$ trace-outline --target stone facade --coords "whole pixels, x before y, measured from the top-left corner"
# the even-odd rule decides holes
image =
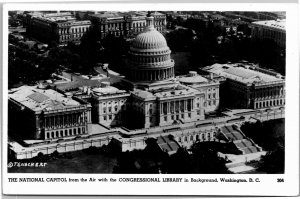
[[[93,123],[99,123],[101,124],[109,127],[114,126],[120,126],[125,124],[128,118],[128,114],[127,113],[130,106],[128,102],[128,99],[130,95],[128,92],[118,92],[120,93],[115,93],[100,95],[93,94],[92,100],[92,104],[93,110],[92,108],[93,116]]]
[[[196,89],[200,91],[204,95],[202,103],[198,102],[196,103],[196,107],[203,107],[205,113],[213,112],[217,110],[218,110],[220,103],[220,98],[219,94],[220,84],[219,80],[213,79],[213,77],[211,76],[207,78],[197,74],[198,73],[194,71],[190,71],[189,75],[185,75],[178,77],[180,83],[181,83],[185,85]]]
[[[91,123],[91,106],[87,103],[79,99],[74,98],[74,99],[69,98],[51,89],[40,89],[36,87],[25,86],[12,90],[9,96],[9,126],[13,132],[22,130],[25,133],[21,136],[28,139],[40,139],[44,140],[56,138],[61,138],[80,135],[88,133],[88,123]]]
[[[221,99],[224,100],[226,107],[231,108],[256,109],[267,108],[285,106],[285,81],[283,77],[279,74],[274,72],[263,69],[251,64],[235,63],[237,64],[215,64],[211,66],[206,67],[202,69],[214,75],[220,76],[226,78],[226,81],[223,82],[223,95]]]

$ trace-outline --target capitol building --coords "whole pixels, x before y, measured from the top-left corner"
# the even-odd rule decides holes
[[[137,121],[134,123],[140,128],[147,128],[151,127],[171,125],[177,122],[179,123],[190,122],[204,119],[205,110],[203,105],[205,100],[205,96],[201,89],[197,89],[183,84],[175,78],[174,65],[174,61],[171,57],[171,51],[168,46],[166,40],[162,34],[154,28],[153,21],[153,17],[147,17],[147,26],[144,32],[140,33],[135,39],[130,47],[128,64],[127,69],[129,72],[127,76],[128,78],[124,81],[128,86],[131,91],[132,109],[132,114],[137,115]],[[196,78],[197,74],[191,73],[192,78]],[[203,81],[204,85],[209,81]]]
[[[260,120],[276,119],[284,117],[284,102],[273,103],[275,101],[284,99],[284,79],[276,74],[259,71],[254,67],[246,68],[240,64],[232,66],[231,71],[227,70],[228,66],[221,66],[216,69],[209,67],[205,68],[208,75],[201,75],[194,71],[182,76],[175,76],[174,61],[171,57],[171,51],[167,44],[165,37],[154,27],[154,17],[148,16],[146,20],[147,25],[143,32],[139,33],[133,41],[127,57],[126,72],[118,84],[121,88],[106,81],[90,80],[76,81],[74,77],[64,83],[53,83],[49,92],[47,87],[37,86],[33,87],[27,86],[9,90],[9,111],[15,115],[22,115],[22,119],[9,114],[9,125],[11,130],[16,133],[18,131],[13,124],[18,119],[22,121],[23,134],[25,129],[28,136],[23,135],[26,146],[16,142],[9,142],[10,152],[20,159],[35,157],[38,153],[49,154],[55,151],[64,152],[79,150],[93,146],[100,147],[111,142],[118,143],[122,151],[146,148],[145,140],[149,138],[156,138],[160,148],[169,153],[175,153],[180,146],[191,147],[195,142],[216,141],[230,142],[236,145],[238,151],[242,154],[261,152],[261,148],[243,134],[239,128],[240,124],[253,118]],[[228,98],[236,95],[241,90],[226,88],[234,84],[240,87],[237,83],[239,77],[245,82],[245,75],[251,70],[254,75],[248,77],[249,81],[255,78],[255,85],[265,86],[268,80],[272,86],[276,86],[281,89],[279,94],[272,94],[272,103],[264,103],[266,99],[255,99],[254,103],[258,104],[263,100],[263,106],[252,106],[246,94],[242,94],[241,102],[235,106],[236,110],[232,111],[228,109],[219,116],[213,118],[210,114],[215,114],[220,108],[222,100],[222,92]],[[221,92],[222,88],[229,89],[230,97],[225,89]],[[246,88],[254,87],[247,82]],[[267,116],[265,111],[266,107],[268,109]]]

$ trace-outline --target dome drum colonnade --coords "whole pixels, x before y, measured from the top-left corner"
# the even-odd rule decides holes
[[[131,80],[141,82],[151,82],[167,80],[174,78],[174,61],[170,57],[171,52],[163,35],[154,28],[153,21],[153,17],[147,17],[147,26],[144,32],[140,33],[133,42],[132,46],[130,48],[129,53],[129,57],[131,70],[129,76]]]

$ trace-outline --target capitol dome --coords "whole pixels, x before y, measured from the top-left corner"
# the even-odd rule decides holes
[[[156,49],[163,49],[161,48],[169,49],[167,45],[167,44],[166,40],[162,34],[155,29],[151,30],[146,30],[146,31],[139,34],[135,39],[133,43],[132,48],[141,49],[139,50]]]
[[[150,83],[158,81],[168,80],[174,77],[174,61],[170,57],[171,52],[167,44],[165,37],[158,31],[154,27],[154,17],[147,17],[147,26],[143,32],[137,35],[132,44],[129,51],[129,58],[130,70],[131,70],[129,75],[130,79],[136,82],[146,82]]]

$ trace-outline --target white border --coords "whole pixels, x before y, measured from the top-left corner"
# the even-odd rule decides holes
[[[2,104],[3,110],[3,124],[2,128],[3,136],[2,148],[3,178],[3,194],[19,194],[30,195],[34,194],[43,195],[238,195],[243,196],[247,195],[274,196],[294,196],[299,194],[299,60],[298,35],[299,33],[297,8],[298,4],[251,4],[247,3],[241,4],[221,4],[175,3],[171,4],[163,3],[144,3],[140,4],[134,3],[130,3],[126,4],[122,3],[74,4],[66,3],[54,4],[23,3],[19,4],[5,4],[3,10],[3,74],[2,78],[3,82]],[[7,14],[8,10],[97,10],[118,11],[141,10],[177,10],[222,11],[287,11],[287,19],[286,28],[287,32],[286,81],[286,110],[285,149],[286,153],[285,174],[273,175],[275,174],[219,175],[199,175],[194,174],[180,175],[145,175],[87,174],[9,174],[6,167],[7,153],[7,78],[8,40],[8,19]],[[262,183],[210,183],[123,183],[119,182],[111,183],[9,183],[7,179],[10,177],[60,177],[93,178],[127,177],[154,177],[211,178],[219,177],[232,178],[259,178]],[[277,183],[277,178],[284,178],[285,183]]]

